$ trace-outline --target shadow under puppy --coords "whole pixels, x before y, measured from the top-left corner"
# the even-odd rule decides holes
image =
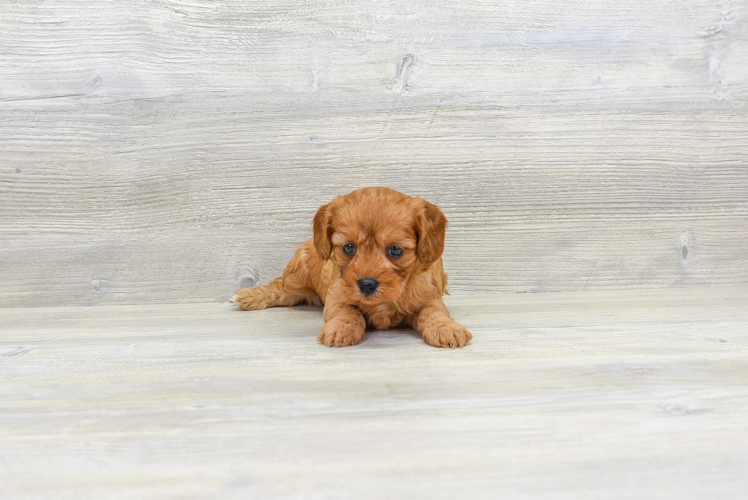
[[[335,199],[319,209],[314,218],[313,237],[298,248],[280,278],[265,286],[239,289],[231,298],[231,302],[246,310],[253,310],[306,303],[324,306],[324,323],[317,340],[327,346],[341,347],[358,344],[362,341],[367,324],[378,329],[387,329],[408,324],[421,334],[426,342],[437,347],[461,348],[473,337],[465,327],[451,319],[441,296],[446,293],[447,277],[443,270],[442,259],[447,220],[438,207],[420,198],[412,197],[385,187],[371,187],[357,190]]]

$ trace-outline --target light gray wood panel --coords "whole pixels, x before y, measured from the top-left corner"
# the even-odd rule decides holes
[[[361,346],[332,350],[314,342],[322,320],[318,307],[285,308],[249,313],[219,304],[30,308],[5,308],[0,313],[0,495],[18,499],[45,498],[495,498],[498,491],[507,498],[702,498],[743,499],[748,493],[748,438],[746,377],[748,373],[748,287],[593,292],[448,296],[451,313],[476,335],[462,351],[430,348],[413,331],[369,332]]]
[[[745,3],[689,0],[674,8],[671,2],[582,3],[573,5],[524,2],[412,2],[407,5],[327,2],[5,2],[0,12],[0,102],[0,305],[131,303],[224,300],[235,287],[276,277],[296,245],[307,238],[314,209],[334,196],[367,185],[384,185],[426,197],[442,206],[451,221],[446,259],[454,293],[482,290],[536,291],[736,284],[748,282],[745,248],[748,243],[748,47]]]

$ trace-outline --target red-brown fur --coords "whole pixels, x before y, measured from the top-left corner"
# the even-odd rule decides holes
[[[318,210],[313,223],[314,236],[298,248],[281,277],[267,285],[237,290],[230,301],[244,309],[253,310],[304,303],[324,305],[324,323],[317,340],[327,346],[347,346],[361,343],[367,325],[379,329],[387,329],[408,324],[421,334],[426,342],[437,347],[462,347],[473,337],[465,327],[451,319],[441,296],[446,293],[447,277],[443,270],[441,255],[443,251],[447,220],[438,207],[420,198],[414,198],[384,187],[371,187],[357,190],[345,196],[339,196]],[[358,290],[358,280],[364,277],[378,279],[379,287],[374,295],[367,297]],[[397,259],[389,257],[387,251],[394,244],[403,249],[403,255]],[[356,253],[352,256],[345,255],[342,247],[349,243],[356,245]]]

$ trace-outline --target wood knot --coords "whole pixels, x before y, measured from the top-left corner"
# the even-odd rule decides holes
[[[679,261],[682,266],[687,264],[691,254],[691,249],[690,238],[687,232],[683,231],[679,236],[678,243],[678,255]]]
[[[392,90],[397,93],[402,93],[407,87],[410,76],[414,65],[416,61],[415,55],[411,54],[405,54],[396,66],[396,73]]]

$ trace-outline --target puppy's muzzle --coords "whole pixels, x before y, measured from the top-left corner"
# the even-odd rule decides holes
[[[377,289],[379,284],[376,279],[368,278],[362,278],[358,280],[358,285],[359,289],[364,296],[369,296],[375,293]]]

